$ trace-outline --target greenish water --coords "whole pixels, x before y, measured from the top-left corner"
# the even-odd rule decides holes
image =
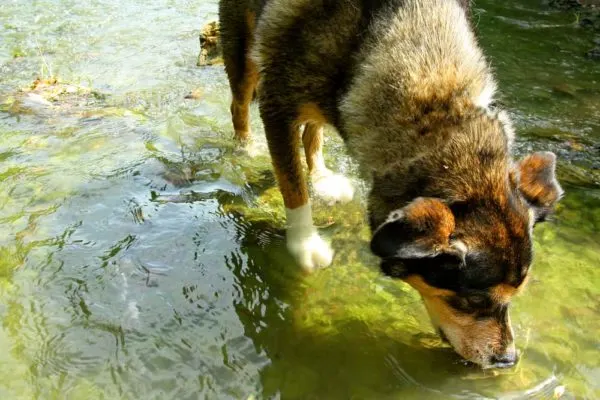
[[[567,194],[553,220],[536,228],[536,258],[529,287],[514,303],[511,314],[522,359],[515,369],[494,373],[466,367],[435,337],[417,294],[406,285],[381,277],[367,247],[368,232],[364,219],[364,200],[360,193],[351,204],[329,208],[317,203],[315,215],[337,252],[333,266],[308,277],[301,275],[284,249],[281,204],[266,154],[252,159],[234,152],[229,114],[229,90],[222,67],[196,68],[199,27],[216,17],[216,1],[153,0],[147,1],[4,0],[0,9],[0,361],[0,399],[83,399],[312,398],[316,399],[455,398],[553,398],[564,391],[563,398],[600,398],[600,65],[582,57],[592,45],[590,35],[574,26],[575,15],[547,12],[537,0],[478,1],[475,16],[482,43],[496,69],[506,106],[511,110],[519,131],[518,153],[548,148],[560,155],[559,175]],[[332,133],[327,140],[326,157],[337,170],[355,176],[355,168]],[[59,77],[59,83],[30,89],[35,78]],[[198,88],[200,99],[186,100],[184,95]],[[255,132],[263,132],[255,112]]]

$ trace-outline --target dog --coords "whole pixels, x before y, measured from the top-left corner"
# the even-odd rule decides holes
[[[386,275],[404,280],[420,293],[436,331],[465,359],[483,367],[512,367],[518,360],[508,310],[511,299],[525,287],[532,259],[532,231],[534,224],[544,220],[564,193],[555,176],[556,156],[551,152],[537,152],[515,162],[512,152],[514,131],[508,114],[495,105],[496,82],[470,25],[470,0],[220,0],[219,13],[223,56],[232,94],[231,113],[236,138],[241,144],[250,141],[249,104],[257,96],[275,174],[286,208],[288,249],[302,267],[311,270],[331,264],[333,252],[313,226],[308,186],[298,150],[302,142],[315,194],[331,201],[349,201],[354,194],[350,180],[327,169],[322,155],[323,125],[334,126],[370,184],[368,219],[372,232],[370,248],[381,260],[381,269]]]
[[[202,27],[199,37],[200,47],[200,52],[197,61],[197,66],[206,66],[218,64],[222,61],[221,58],[222,51],[220,47],[219,32],[219,25],[215,20]]]

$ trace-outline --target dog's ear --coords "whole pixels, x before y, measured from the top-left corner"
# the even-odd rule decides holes
[[[390,213],[387,220],[375,231],[371,243],[371,249],[374,254],[384,259],[414,259],[428,257],[434,257],[449,248],[449,239],[455,227],[454,217],[448,206],[439,199],[429,198],[417,198],[403,208]]]
[[[556,165],[556,155],[551,152],[536,152],[526,157],[518,163],[519,176],[518,188],[529,204],[533,207],[537,221],[543,221],[548,214],[552,212],[554,206],[563,195],[563,191],[558,182],[555,175]]]

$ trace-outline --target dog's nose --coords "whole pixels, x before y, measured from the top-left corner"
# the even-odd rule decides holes
[[[519,357],[516,351],[512,350],[502,354],[497,355],[493,355],[490,360],[491,366],[494,368],[509,368],[514,366],[517,362]]]

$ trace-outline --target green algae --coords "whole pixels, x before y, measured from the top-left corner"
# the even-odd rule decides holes
[[[539,363],[542,354],[551,354],[567,371],[579,365],[596,365],[596,356],[592,348],[583,348],[565,339],[570,336],[569,324],[553,323],[555,318],[562,318],[569,309],[568,321],[575,321],[584,332],[595,332],[599,329],[596,306],[589,301],[600,298],[600,288],[589,283],[600,282],[600,272],[585,266],[600,265],[600,243],[597,236],[600,220],[598,202],[585,204],[587,197],[578,192],[568,195],[555,217],[563,223],[551,222],[536,228],[535,239],[536,258],[532,282],[524,295],[517,299],[512,317],[517,327],[517,343],[522,355],[521,361],[515,369],[502,373],[475,371],[462,368],[451,351],[436,338],[424,317],[424,311],[417,294],[405,284],[382,278],[376,270],[377,260],[366,251],[368,231],[362,222],[364,209],[358,201],[342,207],[315,207],[316,220],[332,219],[335,223],[321,232],[329,239],[337,253],[332,266],[310,276],[289,278],[286,289],[296,304],[291,319],[292,327],[278,327],[294,338],[294,346],[289,349],[276,342],[262,344],[277,354],[277,366],[267,369],[266,387],[273,386],[292,398],[301,398],[317,392],[326,397],[340,395],[328,392],[328,385],[340,384],[347,377],[360,383],[347,389],[347,396],[380,395],[390,374],[384,362],[387,354],[396,354],[403,364],[403,372],[432,388],[438,388],[440,395],[445,387],[422,371],[428,368],[443,368],[447,374],[459,380],[452,385],[491,397],[500,391],[516,395],[530,390],[539,391],[538,395],[564,389],[569,393],[589,393],[584,383],[577,378],[566,376],[552,379],[554,367]],[[261,225],[269,223],[280,228],[281,197],[268,189],[257,198],[256,204],[227,206],[224,210],[241,215],[247,223]],[[291,385],[286,376],[299,376],[300,385]],[[588,239],[573,243],[566,238],[582,235]],[[569,290],[562,289],[564,276],[569,276]],[[316,353],[306,354],[297,348],[317,349]],[[339,367],[340,362],[347,376],[341,379]],[[439,365],[449,361],[453,366],[444,368]],[[573,309],[565,304],[583,304]],[[426,331],[429,336],[417,341]],[[572,289],[580,294],[573,297]],[[353,357],[357,352],[362,357]]]

